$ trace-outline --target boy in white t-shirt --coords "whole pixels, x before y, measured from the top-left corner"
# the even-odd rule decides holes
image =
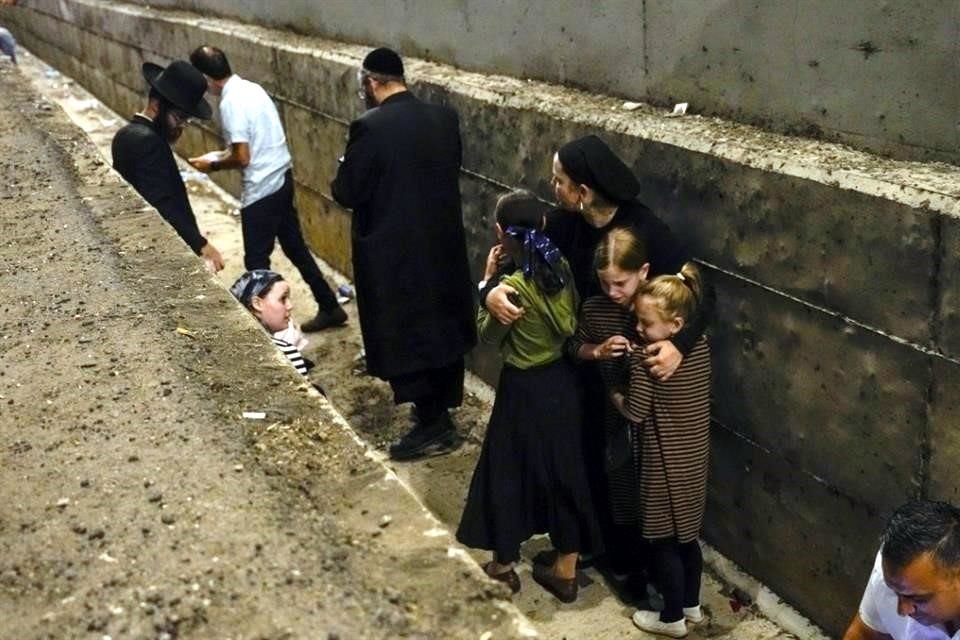
[[[278,112],[271,98],[262,87],[233,73],[223,51],[214,47],[200,46],[191,54],[190,63],[206,76],[209,93],[220,97],[219,106],[221,125],[227,148],[190,159],[189,163],[199,171],[210,172],[225,169],[242,169],[241,221],[244,245],[244,265],[247,270],[269,269],[275,238],[311,289],[320,309],[315,317],[303,324],[303,331],[316,331],[345,324],[347,316],[319,269],[304,240],[294,201],[291,158]]]

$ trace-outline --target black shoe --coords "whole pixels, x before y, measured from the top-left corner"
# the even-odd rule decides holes
[[[347,321],[348,317],[345,311],[339,305],[329,310],[319,310],[315,317],[303,324],[301,328],[305,332],[317,332],[325,329],[344,325]]]
[[[577,599],[579,583],[576,577],[567,579],[556,576],[553,572],[552,568],[537,564],[534,564],[532,573],[535,581],[561,601],[565,603],[572,603]]]
[[[441,418],[426,426],[418,424],[395,444],[391,445],[389,449],[390,457],[395,460],[408,460],[445,454],[456,450],[462,443],[462,439],[456,431],[448,415],[444,414]]]

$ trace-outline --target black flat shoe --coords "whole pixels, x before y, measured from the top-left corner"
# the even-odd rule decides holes
[[[499,573],[492,573],[491,570],[494,564],[492,561],[483,565],[482,567],[486,575],[492,579],[506,584],[514,594],[518,593],[521,588],[521,582],[519,577],[515,570],[511,569],[505,572]]]
[[[533,566],[533,577],[535,581],[561,601],[565,603],[572,603],[577,599],[578,589],[578,582],[576,578],[566,579],[555,576],[552,571],[552,567],[535,564]]]

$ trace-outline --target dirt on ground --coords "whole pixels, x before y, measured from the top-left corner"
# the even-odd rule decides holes
[[[453,414],[466,443],[451,455],[409,463],[391,463],[383,451],[409,427],[409,406],[394,406],[388,385],[365,374],[358,356],[362,345],[353,302],[346,303],[348,326],[311,335],[305,354],[317,363],[310,377],[327,391],[329,404],[302,382],[225,290],[243,270],[237,203],[202,174],[183,169],[200,228],[228,259],[225,271],[213,277],[149,208],[107,168],[108,163],[59,112],[58,102],[104,154],[123,119],[27,53],[20,71],[0,66],[0,134],[6,153],[0,164],[11,179],[0,187],[0,281],[7,298],[0,307],[0,617],[0,638],[511,638],[645,638],[629,621],[636,602],[616,592],[617,580],[590,568],[578,602],[563,606],[532,581],[528,561],[519,568],[524,588],[511,601],[504,587],[484,579],[474,561],[452,539],[490,410],[493,391],[474,377],[468,381],[464,406]],[[730,589],[706,574],[702,598],[710,620],[690,637],[785,638],[783,631],[736,600]],[[308,290],[278,250],[273,265],[292,282],[296,319],[303,323],[316,310]],[[527,561],[550,545],[537,537],[522,550]],[[244,411],[266,412],[264,421],[242,418]],[[322,265],[334,286],[347,281]]]

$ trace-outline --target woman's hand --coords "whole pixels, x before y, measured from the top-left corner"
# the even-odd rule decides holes
[[[620,335],[615,335],[607,339],[602,343],[593,346],[591,353],[591,359],[596,360],[607,360],[621,357],[633,351],[633,346],[629,339]]]
[[[508,294],[518,292],[512,286],[501,283],[491,290],[486,299],[486,307],[490,314],[499,322],[504,325],[510,325],[522,316],[524,312],[523,308],[515,306],[508,298]]]
[[[644,364],[648,369],[651,376],[660,381],[665,381],[670,378],[681,364],[683,356],[670,340],[662,340],[647,345],[644,350],[645,357]]]

